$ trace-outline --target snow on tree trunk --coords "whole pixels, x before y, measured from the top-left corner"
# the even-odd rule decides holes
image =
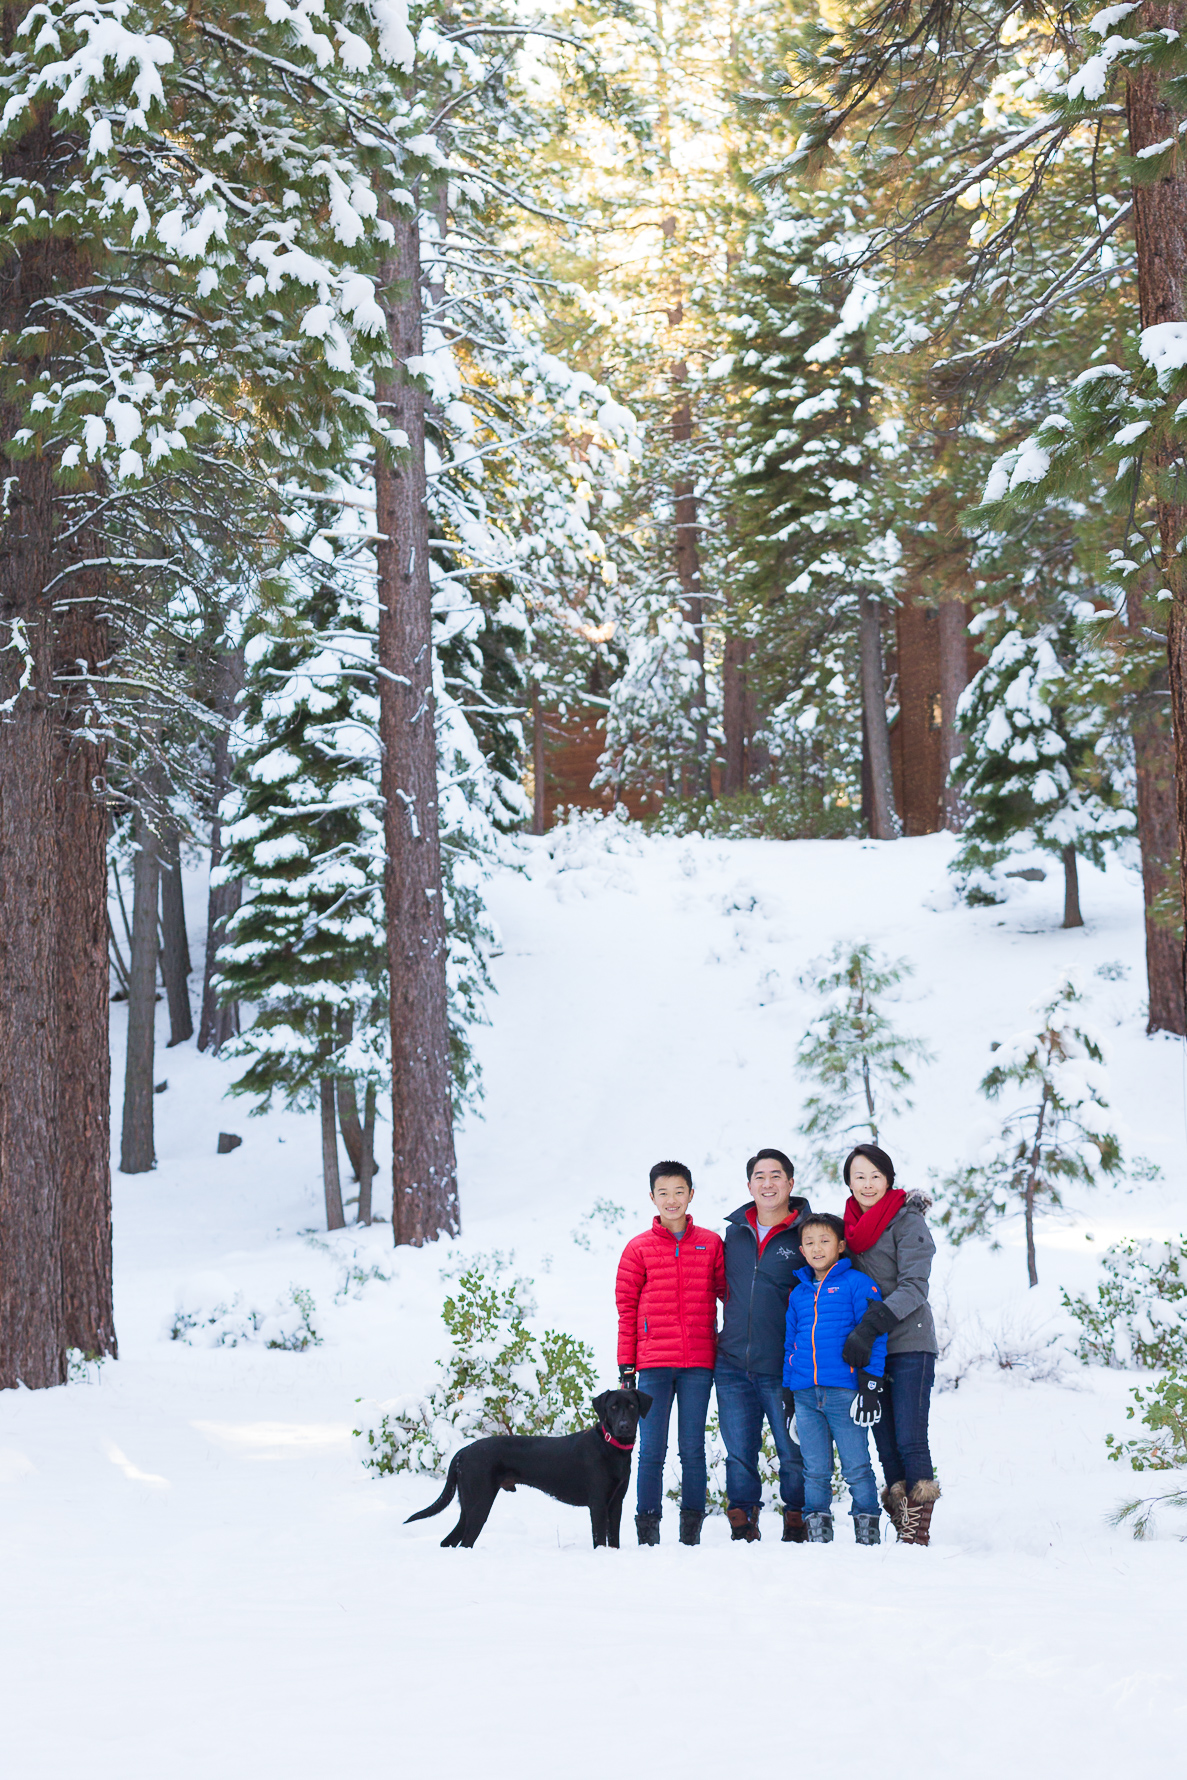
[[[859,629],[862,699],[870,772],[871,837],[877,839],[890,840],[898,837],[899,825],[895,807],[886,706],[881,633],[880,601],[864,588],[859,595]]]
[[[1175,756],[1175,782],[1180,883],[1180,910],[1187,909],[1187,590],[1179,552],[1187,529],[1187,505],[1181,497],[1183,467],[1179,447],[1156,444],[1152,449],[1152,469],[1158,484],[1157,507],[1163,583],[1173,595],[1167,611],[1167,646]],[[1134,229],[1141,328],[1187,320],[1187,173],[1181,153],[1170,170],[1150,184],[1133,184]],[[1135,156],[1169,138],[1177,141],[1181,118],[1163,89],[1163,81],[1157,69],[1141,68],[1127,75],[1127,116],[1130,152]],[[1176,35],[1182,23],[1181,8],[1171,0],[1147,0],[1134,19],[1140,31],[1169,30]],[[1179,981],[1182,996],[1187,956],[1180,950]]]
[[[323,1178],[327,1229],[333,1231],[344,1227],[345,1221],[341,1191],[335,1111],[335,1083],[332,1077],[323,1077],[320,1082],[320,1102]]]
[[[64,1382],[66,1344],[62,1296],[59,1131],[57,1125],[57,1056],[58,859],[54,787],[57,758],[52,686],[51,613],[42,591],[51,577],[51,466],[47,458],[6,465],[5,517],[0,554],[0,896],[0,1387],[44,1388]],[[2,436],[10,437],[12,409],[6,410]]]
[[[943,828],[956,832],[962,827],[963,817],[958,790],[950,781],[950,769],[963,751],[964,742],[957,725],[957,707],[968,682],[967,615],[963,600],[942,600],[938,609],[940,675],[940,745],[944,776],[942,799]]]
[[[110,649],[107,622],[97,601],[103,594],[102,575],[92,571],[75,579],[71,600],[59,618],[55,652],[65,719],[59,727],[56,784],[58,840],[58,972],[57,1165],[61,1203],[61,1250],[66,1344],[90,1355],[117,1355],[113,1308],[110,1152],[110,1066],[106,811],[101,795],[107,748],[85,729],[91,695],[77,665],[82,661],[91,675],[101,671]]]
[[[159,880],[157,837],[141,807],[136,812],[131,960],[120,1171],[127,1174],[151,1171],[155,1163],[153,1117],[155,1011],[158,946],[157,915]]]
[[[161,965],[170,1016],[170,1047],[187,1040],[194,1034],[187,980],[191,967],[185,920],[181,868],[180,839],[176,824],[168,823],[164,829],[159,847],[161,908]]]
[[[1065,845],[1061,851],[1064,874],[1064,912],[1062,927],[1066,929],[1083,926],[1079,897],[1077,854],[1073,845]]]
[[[459,1230],[447,1019],[447,956],[439,832],[431,601],[424,445],[425,396],[402,369],[422,352],[418,222],[392,211],[396,247],[382,277],[393,363],[375,379],[381,420],[407,437],[404,461],[397,465],[383,448],[376,455],[377,546],[379,617],[380,728],[386,847],[385,906],[389,964],[393,1113],[393,1232],[395,1244],[419,1245]]]

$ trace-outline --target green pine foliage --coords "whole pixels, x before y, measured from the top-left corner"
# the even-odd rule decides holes
[[[888,1120],[913,1104],[909,1096],[915,1066],[930,1061],[932,1053],[922,1040],[898,1032],[882,1003],[913,971],[906,959],[892,961],[878,954],[868,941],[838,942],[827,959],[817,962],[801,982],[822,998],[822,1007],[799,1043],[796,1070],[818,1084],[806,1099],[800,1129],[825,1180],[839,1181],[844,1156],[857,1142],[881,1142]]]
[[[1187,1376],[1181,1368],[1169,1372],[1149,1388],[1135,1388],[1131,1393],[1133,1401],[1126,1409],[1127,1419],[1138,1418],[1149,1432],[1129,1439],[1119,1439],[1111,1433],[1105,1437],[1110,1460],[1128,1464],[1134,1472],[1154,1471],[1187,1473]],[[1134,1538],[1144,1538],[1150,1534],[1157,1510],[1168,1507],[1187,1507],[1187,1479],[1169,1490],[1148,1498],[1130,1498],[1119,1505],[1110,1520],[1116,1526],[1129,1522]]]
[[[1102,1276],[1094,1293],[1071,1296],[1061,1289],[1062,1304],[1080,1326],[1076,1352],[1083,1363],[1119,1367],[1187,1369],[1187,1239],[1172,1240],[1128,1240],[1110,1247],[1101,1258]]]

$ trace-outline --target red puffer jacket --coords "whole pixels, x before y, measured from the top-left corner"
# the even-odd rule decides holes
[[[631,1239],[622,1254],[616,1280],[616,1300],[619,1318],[618,1359],[619,1367],[713,1367],[716,1355],[716,1305],[726,1296],[723,1244],[717,1234],[697,1225],[689,1216],[683,1236],[677,1240],[657,1216],[649,1230]]]

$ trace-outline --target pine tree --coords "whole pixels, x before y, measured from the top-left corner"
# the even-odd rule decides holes
[[[898,1033],[880,1002],[912,971],[906,959],[894,961],[879,956],[868,941],[838,942],[826,960],[819,960],[802,982],[822,998],[823,1006],[799,1042],[796,1069],[820,1084],[805,1100],[800,1132],[811,1145],[816,1162],[826,1180],[837,1182],[844,1153],[859,1141],[879,1142],[887,1120],[911,1105],[912,1065],[932,1060],[930,1050],[921,1040]]]
[[[981,1094],[996,1102],[1012,1087],[1020,1090],[995,1133],[975,1160],[943,1180],[940,1219],[954,1243],[988,1233],[1003,1216],[1024,1212],[1029,1286],[1038,1284],[1034,1229],[1037,1210],[1062,1208],[1062,1189],[1077,1182],[1089,1186],[1119,1178],[1124,1172],[1120,1141],[1109,1128],[1108,1103],[1104,1096],[1103,1047],[1077,1009],[1082,997],[1074,976],[1068,975],[1031,1008],[1032,1022],[998,1048],[994,1063],[980,1083]]]

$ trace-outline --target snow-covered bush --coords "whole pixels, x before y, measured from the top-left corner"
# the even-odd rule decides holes
[[[996,1102],[1010,1087],[1020,1091],[975,1160],[937,1182],[938,1221],[955,1243],[992,1232],[999,1219],[1021,1211],[1025,1221],[1029,1284],[1038,1283],[1034,1238],[1035,1209],[1062,1207],[1061,1188],[1072,1183],[1094,1185],[1102,1178],[1115,1179],[1124,1173],[1120,1141],[1112,1129],[1104,1094],[1103,1047],[1075,1009],[1082,997],[1076,977],[1070,972],[1030,1008],[1031,1023],[998,1047],[996,1060],[979,1085],[982,1094]]]
[[[294,1284],[268,1313],[244,1304],[242,1293],[216,1292],[213,1303],[200,1282],[194,1290],[182,1290],[169,1330],[170,1338],[197,1347],[231,1347],[256,1344],[277,1350],[299,1352],[322,1343],[314,1324],[315,1304],[310,1290]]]
[[[497,1434],[562,1435],[580,1431],[593,1419],[588,1403],[596,1387],[592,1349],[566,1332],[547,1330],[537,1338],[527,1325],[529,1282],[519,1277],[503,1288],[488,1279],[479,1265],[471,1265],[459,1278],[456,1292],[446,1298],[441,1314],[454,1344],[449,1355],[438,1363],[438,1380],[424,1393],[366,1405],[354,1434],[366,1466],[380,1476],[405,1471],[441,1476],[456,1449],[477,1438]]]
[[[1066,1351],[1056,1330],[1011,1306],[995,1319],[976,1316],[963,1318],[955,1327],[947,1325],[941,1333],[941,1350],[936,1369],[936,1391],[957,1390],[969,1375],[982,1371],[1005,1373],[1013,1380],[1030,1383],[1061,1382],[1065,1379]]]
[[[1093,1296],[1061,1294],[1064,1306],[1081,1326],[1075,1353],[1085,1364],[1187,1369],[1187,1237],[1174,1240],[1130,1240],[1111,1246],[1101,1258],[1102,1277]]]
[[[879,1130],[889,1116],[910,1105],[911,1064],[930,1060],[931,1052],[921,1040],[898,1033],[881,1005],[881,998],[898,987],[912,968],[906,959],[895,961],[879,956],[867,941],[837,942],[827,959],[815,961],[800,982],[821,996],[823,1005],[800,1041],[796,1067],[820,1084],[806,1100],[801,1132],[811,1145],[814,1159],[828,1181],[839,1180],[842,1157],[857,1141],[879,1142]]]
[[[1125,1441],[1106,1435],[1109,1459],[1128,1463],[1133,1471],[1177,1471],[1182,1480],[1167,1491],[1149,1498],[1130,1499],[1121,1504],[1111,1518],[1115,1526],[1130,1521],[1135,1539],[1145,1537],[1158,1507],[1187,1507],[1187,1372],[1173,1370],[1149,1388],[1136,1388],[1131,1392],[1134,1402],[1127,1407],[1127,1417],[1132,1420],[1136,1415],[1150,1432]]]

